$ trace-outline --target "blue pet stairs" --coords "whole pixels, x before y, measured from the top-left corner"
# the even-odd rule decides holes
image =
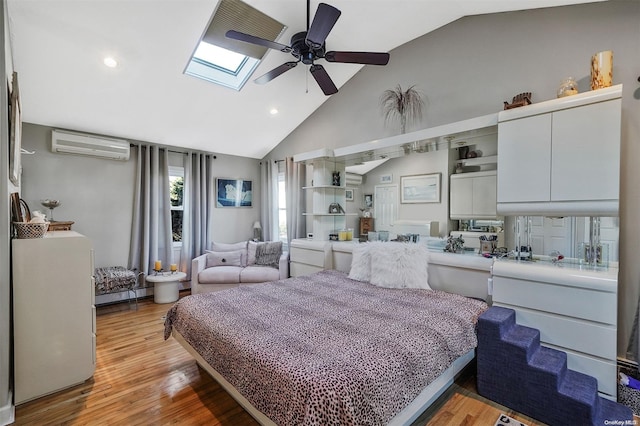
[[[480,395],[512,409],[550,425],[634,425],[632,412],[628,407],[598,396],[597,380],[589,375],[567,369],[567,357],[565,352],[541,346],[539,330],[515,324],[515,310],[500,307],[491,307],[479,317],[477,328],[478,337],[477,360],[477,388]]]

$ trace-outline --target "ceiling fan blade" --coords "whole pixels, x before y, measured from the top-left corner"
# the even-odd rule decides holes
[[[350,52],[330,51],[325,53],[324,59],[330,62],[351,63],[374,65],[387,65],[390,57],[389,53],[371,52]]]
[[[320,3],[317,10],[311,25],[307,32],[306,44],[312,48],[317,49],[321,48],[324,43],[326,38],[341,14],[341,11],[332,6],[324,3]]]
[[[291,52],[291,47],[275,42],[255,36],[233,30],[230,30],[225,33],[225,37],[237,40],[262,46],[288,53]]]
[[[326,71],[321,65],[314,64],[310,66],[310,71],[312,75],[322,90],[324,94],[328,96],[334,94],[338,92],[338,90]]]
[[[263,75],[254,80],[255,83],[260,84],[264,84],[272,80],[287,71],[295,67],[298,62],[293,61],[291,62],[287,62],[275,68]]]

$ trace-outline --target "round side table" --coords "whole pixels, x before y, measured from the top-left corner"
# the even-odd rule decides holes
[[[149,275],[145,278],[147,282],[150,282],[154,284],[154,302],[159,304],[176,302],[179,297],[179,293],[178,282],[186,278],[186,273],[182,272],[176,272],[174,273],[167,272],[158,274]]]

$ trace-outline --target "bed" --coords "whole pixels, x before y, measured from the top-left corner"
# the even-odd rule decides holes
[[[451,384],[456,373],[473,359],[476,343],[475,325],[478,317],[488,307],[484,301],[450,293],[419,288],[388,288],[353,279],[344,272],[327,270],[305,276],[210,294],[187,296],[176,303],[168,312],[165,323],[165,339],[173,335],[196,359],[198,363],[226,388],[239,403],[262,424],[342,424],[357,425],[410,424]]]

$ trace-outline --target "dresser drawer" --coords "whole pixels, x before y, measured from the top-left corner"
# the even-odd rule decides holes
[[[324,251],[315,250],[293,247],[291,247],[290,251],[290,255],[291,263],[301,263],[319,267],[322,269],[324,268],[325,260],[325,255]]]
[[[617,293],[606,292],[587,288],[579,288],[514,278],[494,276],[493,281],[493,300],[506,304],[525,307],[536,310],[612,325],[617,324]],[[609,308],[603,310],[603,306]]]

